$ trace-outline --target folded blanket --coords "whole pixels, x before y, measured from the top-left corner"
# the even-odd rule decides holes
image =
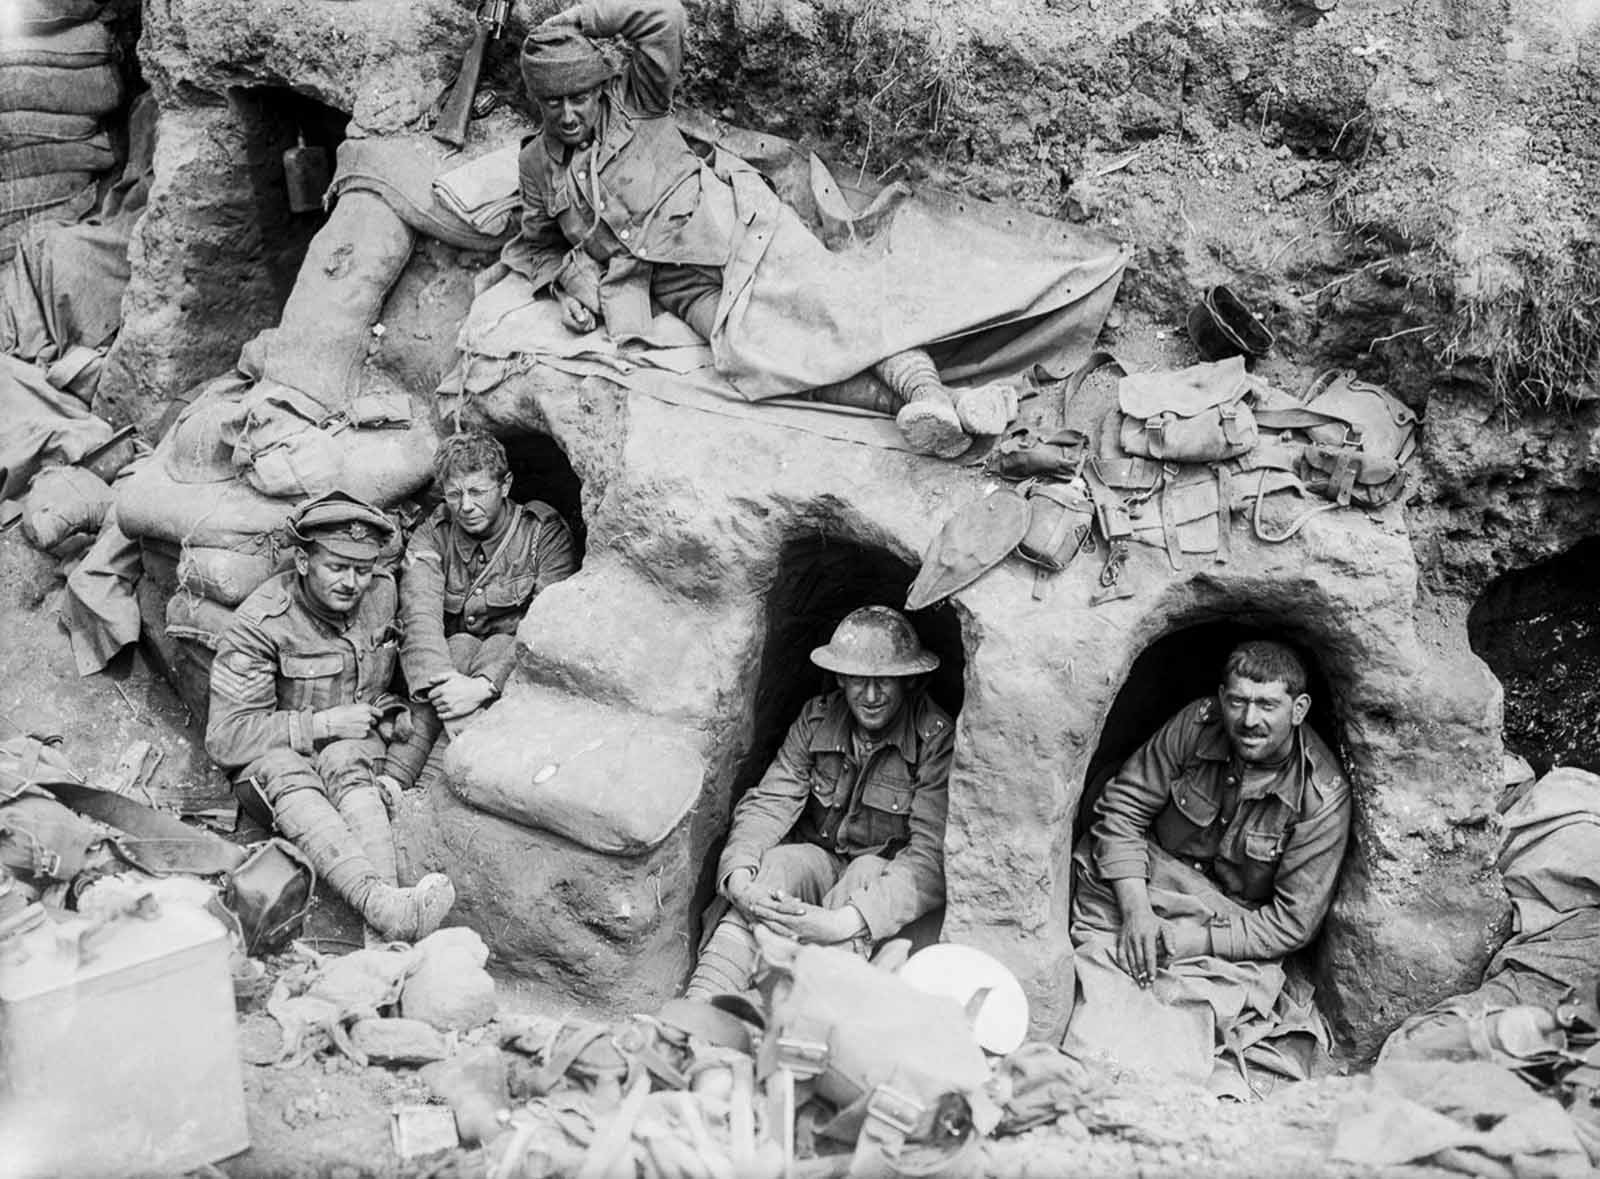
[[[485,234],[497,236],[507,231],[520,203],[518,161],[520,146],[514,143],[477,158],[435,178],[431,188],[439,203]]]

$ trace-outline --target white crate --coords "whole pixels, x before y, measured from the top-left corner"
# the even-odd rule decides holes
[[[237,1153],[249,1146],[227,934],[217,919],[192,906],[168,903],[153,918],[123,917],[77,943],[84,922],[47,923],[0,943],[0,1173],[6,1179],[112,1179],[125,1175],[178,1174]]]

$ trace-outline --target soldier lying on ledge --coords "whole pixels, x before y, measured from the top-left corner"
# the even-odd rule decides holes
[[[400,590],[400,614],[404,632],[400,660],[413,701],[414,732],[408,740],[390,747],[386,773],[406,789],[437,773],[439,761],[429,756],[445,727],[468,720],[499,695],[514,665],[516,630],[532,599],[550,585],[568,577],[578,568],[571,531],[555,509],[540,501],[519,504],[509,498],[512,479],[505,449],[493,436],[470,430],[445,438],[434,457],[434,476],[445,502],[413,533],[407,547]]]
[[[841,385],[807,394],[817,399],[893,414],[912,448],[948,459],[967,450],[973,434],[998,434],[1016,412],[1016,388],[998,383],[953,392],[942,385],[930,355],[920,347],[896,351],[878,347],[885,329],[873,316],[851,310],[826,250],[814,242],[787,244],[808,232],[796,217],[779,218],[770,246],[759,237],[742,245],[733,187],[692,152],[669,114],[682,69],[685,14],[679,0],[589,0],[546,19],[525,41],[520,62],[527,90],[543,114],[544,132],[527,140],[520,157],[521,228],[496,266],[479,277],[480,292],[510,269],[557,294],[567,326],[583,333],[603,324],[615,340],[644,335],[650,324],[651,297],[710,342],[717,367],[737,386],[770,384],[778,361],[793,368],[797,351],[827,357],[847,341],[882,384],[847,371],[830,378]],[[768,278],[764,268],[737,296],[746,303],[776,298],[784,304],[788,339],[750,339],[729,324],[723,288],[737,249],[788,259],[784,273]],[[631,49],[625,73],[619,79],[591,37],[621,37]],[[808,392],[788,387],[746,393],[747,397]]]
[[[1117,967],[1142,989],[1156,985],[1163,1002],[1182,1002],[1172,987],[1187,963],[1200,963],[1212,997],[1246,978],[1246,965],[1270,964],[1310,944],[1330,906],[1349,833],[1351,803],[1349,786],[1334,754],[1305,721],[1311,705],[1305,667],[1293,650],[1279,643],[1254,640],[1231,652],[1216,696],[1193,701],[1164,725],[1109,781],[1095,807],[1096,823],[1075,852],[1071,936],[1080,950],[1080,995],[1093,998],[1095,975],[1085,974],[1086,948],[1108,949]],[[1274,999],[1285,979],[1277,968],[1254,979],[1256,998]],[[1073,1016],[1071,1033],[1094,1033],[1096,1015],[1080,1007]],[[1141,1028],[1102,1028],[1114,1056],[1118,1037],[1138,1037]],[[1230,1004],[1224,999],[1216,1012],[1219,1040],[1226,1038]],[[1206,967],[1207,958],[1235,965],[1227,970]]]
[[[442,874],[428,874],[414,888],[397,888],[397,859],[389,816],[375,776],[396,723],[410,724],[404,704],[387,695],[398,647],[395,582],[375,564],[396,530],[380,510],[335,490],[304,504],[289,521],[296,542],[295,568],[270,578],[242,603],[221,638],[212,669],[207,751],[244,792],[254,788],[270,807],[277,827],[304,852],[319,878],[346,900],[382,940],[416,940],[435,930],[455,901],[453,884]],[[383,706],[393,701],[399,709],[393,717]]]
[[[954,735],[951,720],[925,693],[925,676],[939,666],[938,657],[923,648],[909,622],[890,607],[873,606],[855,610],[840,623],[828,644],[811,652],[812,663],[838,675],[838,689],[808,701],[762,780],[739,801],[717,874],[718,890],[730,905],[705,942],[686,994],[695,998],[747,990],[757,961],[753,922],[805,943],[847,944],[864,953],[944,903],[943,845],[947,811],[947,785]]]

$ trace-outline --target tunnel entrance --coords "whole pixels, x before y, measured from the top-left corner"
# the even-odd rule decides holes
[[[787,730],[807,699],[826,690],[832,677],[809,662],[810,650],[827,643],[836,624],[851,611],[864,605],[885,605],[901,610],[916,570],[884,550],[824,537],[791,542],[781,551],[776,575],[767,599],[767,623],[753,705],[753,736],[750,749],[736,770],[731,798],[734,802],[759,779],[778,751]],[[963,695],[964,656],[959,621],[949,605],[908,615],[924,645],[940,656],[941,666],[930,676],[929,689],[932,698],[953,717],[960,711]]]
[[[530,431],[503,435],[499,438],[506,450],[512,476],[512,498],[520,503],[539,499],[559,511],[572,532],[578,561],[581,566],[586,546],[586,529],[582,507],[582,483],[563,449],[550,436]]]
[[[1553,558],[1501,576],[1487,587],[1470,611],[1467,619],[1469,645],[1500,681],[1504,691],[1503,741],[1507,749],[1525,758],[1540,776],[1557,764],[1600,772],[1600,607],[1595,588],[1600,572],[1600,538],[1592,538]]]
[[[243,159],[239,160],[251,208],[246,224],[252,234],[259,234],[263,263],[273,285],[276,305],[281,308],[293,286],[311,240],[327,219],[327,212],[320,208],[298,211],[291,208],[291,170],[305,174],[300,165],[312,156],[298,152],[303,145],[309,153],[319,153],[331,178],[338,146],[345,138],[350,116],[307,96],[283,87],[243,87],[230,90],[226,98],[242,134]],[[298,154],[285,159],[291,148]]]
[[[1153,642],[1134,661],[1127,678],[1114,701],[1086,775],[1084,792],[1074,820],[1073,845],[1093,823],[1093,806],[1105,781],[1163,724],[1189,701],[1215,693],[1226,657],[1237,644],[1254,639],[1268,639],[1286,643],[1297,651],[1307,667],[1312,709],[1307,723],[1337,752],[1340,734],[1329,686],[1317,659],[1304,645],[1272,628],[1230,621],[1214,621],[1174,631]]]

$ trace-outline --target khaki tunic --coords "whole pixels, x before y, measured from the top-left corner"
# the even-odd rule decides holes
[[[1209,928],[1213,954],[1229,960],[1276,959],[1311,942],[1331,902],[1349,834],[1351,789],[1334,755],[1308,725],[1298,727],[1290,758],[1275,770],[1258,770],[1236,763],[1216,699],[1207,696],[1184,707],[1129,759],[1106,786],[1095,807],[1096,821],[1090,833],[1092,871],[1105,884],[1127,878],[1150,879],[1149,841],[1204,873],[1226,896],[1247,906],[1241,915],[1215,920]]]
[[[407,683],[415,697],[425,685],[462,669],[452,657],[448,639],[462,633],[477,639],[514,635],[530,602],[550,585],[571,576],[578,568],[573,534],[554,508],[536,500],[525,505],[507,504],[507,529],[478,541],[454,526],[442,506],[414,532],[407,547],[400,593],[400,611],[405,636],[400,656]],[[473,671],[490,679],[498,690],[503,687],[515,662],[514,643],[495,644],[493,657]],[[481,547],[486,561],[476,573],[472,570],[474,551]]]
[[[943,854],[954,731],[950,717],[924,694],[910,699],[882,742],[862,764],[857,762],[852,740],[853,720],[840,690],[811,699],[791,727],[778,754],[761,781],[740,800],[718,869],[719,885],[737,868],[758,869],[764,853],[782,842],[809,843],[852,861],[870,855],[889,861],[888,868],[849,898],[866,922],[873,941],[881,941],[945,902]]]
[[[373,703],[388,690],[399,649],[399,632],[396,622],[397,590],[391,575],[379,571],[355,609],[342,620],[319,613],[308,600],[297,573],[291,569],[268,580],[243,602],[223,635],[212,667],[210,713],[206,737],[207,752],[226,770],[239,774],[267,756],[287,751],[309,757],[331,743],[313,739],[312,717],[317,711],[355,702]]]

